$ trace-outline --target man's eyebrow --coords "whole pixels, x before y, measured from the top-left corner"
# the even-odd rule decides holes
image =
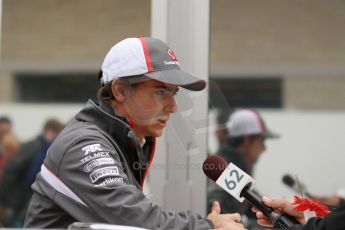
[[[165,89],[169,91],[176,92],[180,91],[179,90],[179,89],[177,86],[176,88],[164,85],[157,85],[159,86],[154,86],[154,88],[161,89]]]

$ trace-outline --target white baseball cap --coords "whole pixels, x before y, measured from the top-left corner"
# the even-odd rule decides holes
[[[231,114],[228,121],[226,125],[230,138],[237,137],[239,137],[249,135],[261,135],[266,138],[278,138],[279,136],[280,135],[274,133],[267,129],[264,122],[262,118],[256,111],[247,109],[242,109],[236,111]]]
[[[205,81],[180,70],[179,63],[173,51],[161,40],[149,37],[139,37],[135,38],[127,38],[114,45],[107,54],[102,65],[102,74],[101,83],[104,84],[118,78],[131,76],[144,75],[150,78],[166,83],[177,85],[190,90],[197,91],[203,90],[206,85]]]

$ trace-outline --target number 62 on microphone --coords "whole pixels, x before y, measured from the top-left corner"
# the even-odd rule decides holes
[[[243,202],[244,198],[240,196],[241,193],[244,187],[246,187],[249,183],[251,184],[249,189],[252,189],[254,183],[255,183],[254,179],[238,167],[232,163],[230,163],[217,180],[216,183],[217,184],[221,187],[227,192],[239,201]]]

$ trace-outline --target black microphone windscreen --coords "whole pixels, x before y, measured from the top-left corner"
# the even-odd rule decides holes
[[[287,174],[282,178],[283,183],[290,187],[293,187],[295,184],[296,183],[294,178],[291,176]]]
[[[215,155],[209,157],[204,161],[203,166],[203,170],[206,176],[214,181],[218,181],[217,180],[226,168],[228,165],[228,164],[222,157]]]

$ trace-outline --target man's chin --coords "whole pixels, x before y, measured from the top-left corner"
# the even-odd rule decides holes
[[[152,136],[157,137],[159,137],[163,135],[163,129],[161,130],[155,130],[152,132]]]
[[[159,137],[163,135],[163,132],[158,132],[160,133],[155,133],[154,137],[155,135],[155,137]]]

